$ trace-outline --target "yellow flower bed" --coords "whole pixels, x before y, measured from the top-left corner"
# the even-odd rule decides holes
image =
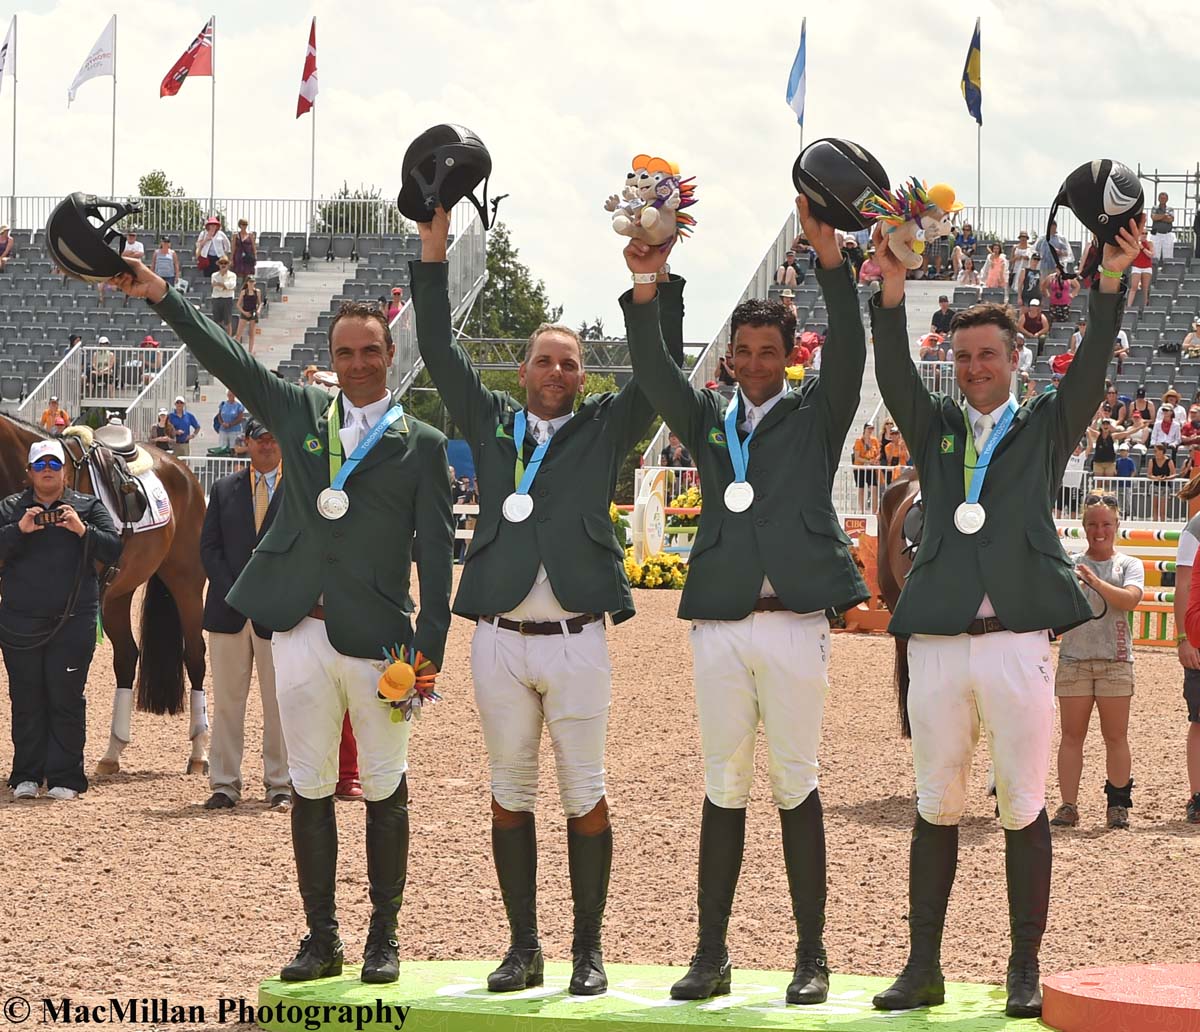
[[[677,555],[662,552],[647,558],[641,565],[634,560],[631,549],[626,551],[624,563],[627,575],[632,587],[682,589],[686,580],[687,566]]]
[[[702,496],[698,485],[693,485],[669,502],[668,508],[700,508],[702,504]],[[667,528],[676,527],[692,527],[698,525],[699,516],[669,515],[666,524]]]

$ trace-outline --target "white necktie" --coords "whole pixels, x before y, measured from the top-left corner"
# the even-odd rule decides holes
[[[346,458],[352,453],[369,430],[365,412],[360,409],[353,412],[349,423],[341,434]]]
[[[976,422],[975,427],[975,442],[977,454],[981,452],[987,441],[994,424],[994,418],[989,414],[982,414]]]

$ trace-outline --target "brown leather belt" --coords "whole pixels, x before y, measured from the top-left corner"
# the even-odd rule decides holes
[[[788,607],[776,596],[762,596],[757,599],[752,612],[783,612],[790,611]]]
[[[321,604],[315,604],[307,615],[313,618],[324,621],[325,619],[325,607]]]
[[[585,626],[604,619],[603,614],[584,614],[561,622],[514,621],[502,617],[491,615],[480,616],[478,619],[503,629],[516,632],[523,635],[563,635],[564,623],[568,634],[579,634]]]
[[[965,633],[972,636],[976,636],[990,633],[1006,631],[1007,629],[997,617],[986,617],[973,620],[968,626]]]

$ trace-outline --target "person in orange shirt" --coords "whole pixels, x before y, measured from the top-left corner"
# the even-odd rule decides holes
[[[875,434],[873,424],[869,422],[864,425],[862,435],[854,441],[852,461],[855,467],[877,467],[880,463],[880,443]],[[858,490],[859,512],[875,512],[877,507],[878,470],[873,468],[855,468],[854,477]],[[870,494],[870,509],[865,508],[868,487]]]
[[[71,419],[65,410],[61,408],[57,396],[51,396],[47,407],[40,416],[40,423],[42,428],[52,435],[59,435],[65,427],[70,425]]]

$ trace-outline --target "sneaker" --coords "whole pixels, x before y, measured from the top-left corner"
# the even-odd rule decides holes
[[[1078,824],[1079,818],[1079,813],[1076,805],[1063,803],[1057,810],[1050,823],[1055,826],[1066,827],[1074,827]]]
[[[1109,806],[1107,809],[1107,827],[1110,829],[1127,829],[1129,825],[1127,808],[1123,806]]]
[[[12,789],[12,799],[17,800],[31,799],[36,798],[38,791],[38,785],[31,781],[23,781]],[[1189,814],[1191,811],[1191,804],[1189,804]]]
[[[1189,824],[1200,824],[1200,791],[1192,795],[1187,805],[1186,812],[1186,818]]]
[[[62,786],[56,786],[48,790],[47,795],[50,798],[61,801],[66,801],[78,799],[79,792],[73,789]]]

